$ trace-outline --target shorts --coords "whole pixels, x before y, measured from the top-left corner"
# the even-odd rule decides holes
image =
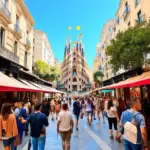
[[[15,137],[14,139],[13,137],[8,139],[3,139],[3,146],[6,147],[10,145],[13,145]]]
[[[112,126],[114,125],[114,129],[117,130],[117,119],[116,118],[112,118],[108,117],[109,129],[112,130]]]
[[[93,113],[92,111],[88,111],[86,112],[87,114],[87,118],[89,118],[89,116],[92,117]]]
[[[80,114],[75,114],[75,119],[78,120],[79,120],[79,118]]]
[[[62,139],[62,141],[64,141],[68,144],[70,144],[71,136],[72,133],[70,129],[69,131],[61,131],[59,132]]]

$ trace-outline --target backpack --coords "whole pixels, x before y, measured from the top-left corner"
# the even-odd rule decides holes
[[[134,119],[137,114],[140,114],[138,113],[134,114],[134,111],[132,114],[132,118],[131,122],[127,121],[124,126],[124,136],[123,134],[124,139],[127,139],[125,140],[132,142],[130,143],[136,144],[137,142],[137,132],[138,132],[135,119]]]

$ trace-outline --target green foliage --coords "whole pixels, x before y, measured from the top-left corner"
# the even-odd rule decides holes
[[[52,82],[56,82],[58,81],[60,77],[60,73],[58,67],[54,66],[50,66],[46,63],[40,60],[39,60],[35,62],[34,73],[40,77],[41,78],[48,81]]]
[[[134,68],[138,67],[142,67],[144,63],[149,63],[149,60],[146,55],[150,53],[150,27],[149,23],[142,23],[144,24],[139,24],[135,27],[134,28],[130,28],[124,32],[119,32],[115,40],[114,38],[111,42],[111,45],[106,48],[106,53],[109,57],[110,55],[110,63],[112,66],[115,72],[122,68],[126,70],[134,69]]]
[[[103,75],[104,76],[102,72],[100,71],[98,71],[94,73],[93,78],[96,83],[100,83],[102,80]]]

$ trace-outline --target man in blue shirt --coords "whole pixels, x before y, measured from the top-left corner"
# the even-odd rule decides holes
[[[46,130],[45,126],[46,127],[49,125],[48,120],[45,114],[41,113],[42,104],[41,103],[37,103],[34,107],[34,111],[35,109],[34,113],[31,114],[27,120],[29,123],[31,127],[31,132],[32,142],[33,150],[44,150],[45,146],[46,136]],[[22,118],[21,122],[22,121],[23,123],[27,122]]]
[[[78,123],[80,114],[81,108],[80,102],[78,100],[77,98],[73,104],[73,112],[76,118],[76,129],[78,132]]]
[[[139,100],[140,99],[134,98],[133,99],[132,98],[130,102],[131,106],[131,109],[129,109],[122,113],[121,120],[121,126],[123,126],[127,123],[125,122],[132,122],[133,117],[134,115],[134,120],[136,124],[137,128],[137,143],[135,144],[132,143],[126,139],[124,139],[124,146],[125,150],[148,150],[147,145],[147,134],[145,120],[144,116],[139,112],[141,109],[141,104]]]

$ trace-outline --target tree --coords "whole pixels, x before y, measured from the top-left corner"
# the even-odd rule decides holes
[[[101,71],[96,71],[93,76],[94,82],[98,84],[98,86],[101,82],[104,75],[103,74]]]
[[[49,74],[50,73],[50,69],[49,65],[41,60],[39,60],[35,62],[34,73],[42,78],[45,74]]]
[[[150,52],[150,27],[149,23],[142,23],[144,24],[139,24],[136,26],[132,28],[130,28],[124,32],[119,32],[115,39],[112,40],[110,46],[109,45],[106,49],[106,55],[110,56],[110,64],[111,64],[114,71],[115,72],[116,72],[120,69],[128,70],[143,66],[143,64],[149,64],[149,59],[147,56]]]

